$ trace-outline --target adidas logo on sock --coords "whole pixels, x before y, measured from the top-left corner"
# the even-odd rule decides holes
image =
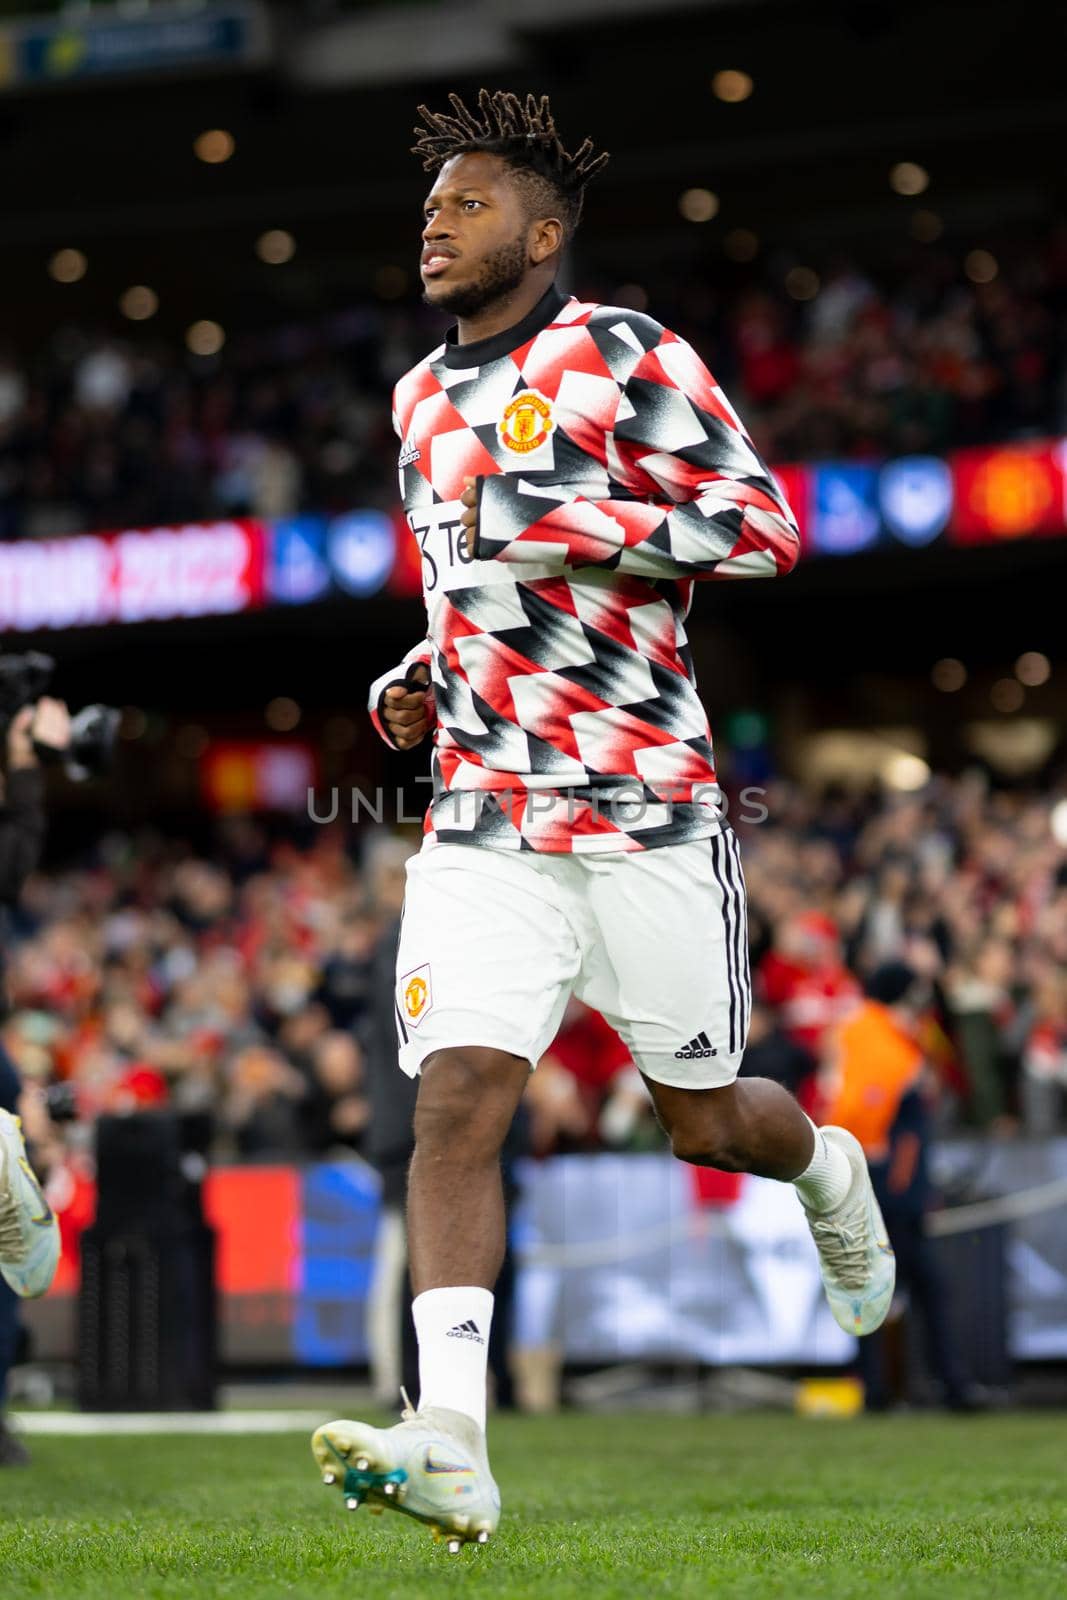
[[[675,1058],[683,1060],[705,1058],[716,1056],[717,1052],[716,1048],[712,1047],[706,1033],[702,1031],[686,1046],[674,1052]]]
[[[468,1320],[452,1327],[445,1336],[470,1340],[484,1344],[485,1340],[477,1326],[473,1320]]]

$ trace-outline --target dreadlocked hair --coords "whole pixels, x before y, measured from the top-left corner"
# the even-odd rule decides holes
[[[454,114],[433,111],[421,104],[417,110],[427,127],[416,127],[417,142],[411,152],[422,158],[424,169],[434,173],[455,156],[483,152],[502,158],[522,181],[532,213],[544,206],[558,211],[568,238],[579,223],[586,184],[609,163],[609,153],[597,152],[588,136],[572,154],[566,150],[556,128],[547,95],[521,97],[505,91],[490,92],[483,87],[478,94],[478,114],[472,112],[455,92],[448,96]]]

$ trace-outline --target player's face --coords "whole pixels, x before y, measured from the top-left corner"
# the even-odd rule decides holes
[[[519,287],[531,265],[528,244],[528,221],[516,186],[505,163],[493,155],[477,153],[454,158],[442,168],[425,203],[421,274],[426,304],[465,317],[472,317]]]

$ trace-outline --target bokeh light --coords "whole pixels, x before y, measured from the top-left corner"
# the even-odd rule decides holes
[[[272,699],[265,708],[265,721],[274,732],[291,732],[299,723],[302,716],[302,709],[295,700],[286,696],[280,696]]]
[[[913,196],[923,193],[929,185],[930,179],[927,170],[920,165],[910,161],[904,161],[895,164],[890,170],[889,177],[890,185],[896,193],[906,196]]]
[[[124,291],[119,300],[119,306],[123,315],[134,321],[142,321],[150,319],[158,309],[159,302],[156,293],[147,285],[134,285]]]
[[[818,274],[811,268],[803,266],[795,266],[785,276],[784,284],[787,294],[793,299],[803,303],[812,300],[819,294],[820,282]]]
[[[57,250],[48,263],[48,273],[56,282],[67,284],[76,282],[85,276],[88,265],[87,258],[82,251],[71,248]]]
[[[256,242],[255,249],[260,259],[267,264],[274,265],[285,264],[293,258],[296,248],[295,240],[292,234],[283,229],[271,229],[260,235]]]
[[[883,769],[882,776],[885,783],[893,789],[907,792],[919,790],[930,780],[931,770],[925,761],[911,753],[900,751],[890,756]]]
[[[1014,671],[1019,682],[1027,687],[1038,687],[1046,683],[1051,676],[1051,664],[1048,657],[1040,652],[1031,651],[1021,654],[1015,664]]]
[[[718,213],[720,204],[718,197],[711,191],[705,188],[695,187],[683,192],[679,199],[678,206],[681,215],[690,222],[701,223],[711,220]]]
[[[225,342],[225,332],[219,323],[209,320],[200,320],[191,325],[186,332],[186,345],[193,354],[200,356],[211,356],[217,354],[222,348]]]
[[[754,81],[749,73],[735,69],[726,69],[716,72],[712,80],[712,91],[720,101],[730,104],[740,103],[748,99],[754,91]]]
[[[967,670],[963,663],[955,658],[942,658],[935,663],[931,672],[931,681],[938,690],[947,693],[956,692],[964,686],[967,680]]]
[[[968,253],[964,263],[964,269],[967,276],[971,281],[979,285],[992,282],[998,276],[999,266],[997,260],[990,252],[984,249],[974,249]]]
[[[1001,713],[1008,714],[1018,711],[1024,703],[1025,693],[1020,683],[1014,678],[1002,678],[995,682],[990,692],[990,700],[995,709]]]
[[[235,139],[229,131],[222,129],[211,129],[203,131],[195,140],[193,146],[196,157],[206,164],[220,164],[226,162],[233,156],[235,149]]]

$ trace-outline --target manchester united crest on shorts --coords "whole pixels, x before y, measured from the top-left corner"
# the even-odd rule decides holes
[[[532,388],[519,393],[508,403],[497,426],[497,432],[501,445],[509,451],[520,456],[530,454],[544,444],[553,428],[551,402],[542,394]]]
[[[428,963],[413,970],[402,977],[400,982],[401,1002],[404,1018],[409,1026],[416,1028],[432,1006],[432,994],[430,968]]]

